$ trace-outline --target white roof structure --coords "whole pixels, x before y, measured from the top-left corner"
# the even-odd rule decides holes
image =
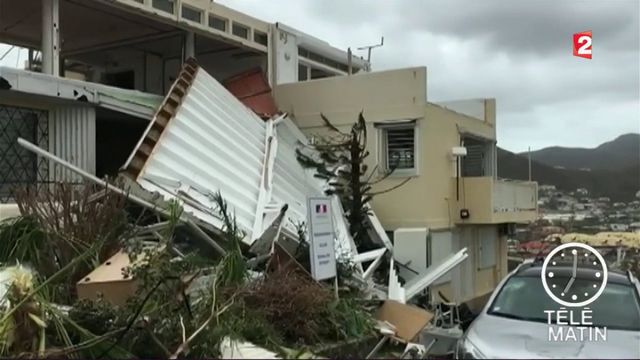
[[[0,67],[0,90],[8,90],[31,95],[40,95],[63,100],[83,102],[145,119],[151,118],[162,101],[162,96],[95,83],[65,78],[8,67]]]
[[[125,172],[145,189],[161,195],[165,200],[180,199],[185,211],[202,221],[216,227],[222,226],[212,195],[219,191],[234,213],[239,227],[246,232],[245,243],[250,246],[271,224],[285,203],[288,207],[282,231],[295,238],[298,224],[307,221],[307,197],[322,195],[323,183],[302,167],[296,159],[295,149],[307,139],[286,115],[264,121],[238,100],[193,60],[189,59],[124,167]],[[355,251],[338,201],[333,213],[338,242],[349,251]]]

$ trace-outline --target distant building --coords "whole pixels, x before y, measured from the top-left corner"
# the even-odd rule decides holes
[[[584,196],[588,196],[589,193],[587,189],[583,188],[580,188],[576,190],[576,193],[579,195]]]
[[[629,230],[629,225],[623,224],[618,224],[614,223],[609,225],[611,231],[619,231],[623,232]]]

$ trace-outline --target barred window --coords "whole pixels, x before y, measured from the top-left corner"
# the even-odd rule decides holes
[[[415,129],[413,125],[409,126],[405,126],[391,127],[384,129],[384,133],[386,148],[386,164],[388,170],[398,170],[415,169]]]
[[[174,12],[174,0],[153,0],[152,5],[153,7],[162,11],[167,12],[173,14]]]
[[[46,182],[48,177],[48,164],[45,158],[39,158],[36,154],[25,149],[17,143],[17,139],[21,138],[45,148],[48,146],[48,125],[46,111],[0,105],[0,203],[13,202],[13,191],[16,187],[39,182]]]
[[[185,5],[183,5],[182,8],[182,17],[188,20],[195,21],[193,22],[201,23],[202,21],[202,11],[195,9]]]
[[[210,15],[209,18],[209,26],[213,28],[221,31],[226,32],[227,28],[227,23],[228,23],[227,19],[222,18],[214,15]]]
[[[239,37],[247,39],[249,38],[249,28],[241,24],[234,22],[232,26],[232,34]]]

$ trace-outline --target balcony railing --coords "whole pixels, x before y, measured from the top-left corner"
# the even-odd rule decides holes
[[[460,213],[456,214],[459,223],[493,224],[498,223],[521,222],[527,222],[535,220],[537,216],[537,183],[533,182],[509,180],[498,180],[491,177],[461,177],[457,182],[454,177],[454,193],[459,185],[459,190],[456,195],[458,210],[468,210],[468,218],[462,218]]]

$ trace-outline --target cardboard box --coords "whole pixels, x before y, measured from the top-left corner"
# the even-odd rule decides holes
[[[137,287],[137,283],[133,278],[123,276],[123,270],[130,265],[129,256],[121,250],[87,275],[76,284],[77,291],[79,299],[87,299],[96,300],[102,295],[103,299],[114,305],[124,305],[127,299],[135,294]]]
[[[403,304],[399,302],[391,300],[386,300],[378,310],[376,317],[378,321],[386,321],[395,327],[396,331],[396,337],[406,342],[412,342],[420,332],[433,318],[434,314],[423,309],[415,306]]]

